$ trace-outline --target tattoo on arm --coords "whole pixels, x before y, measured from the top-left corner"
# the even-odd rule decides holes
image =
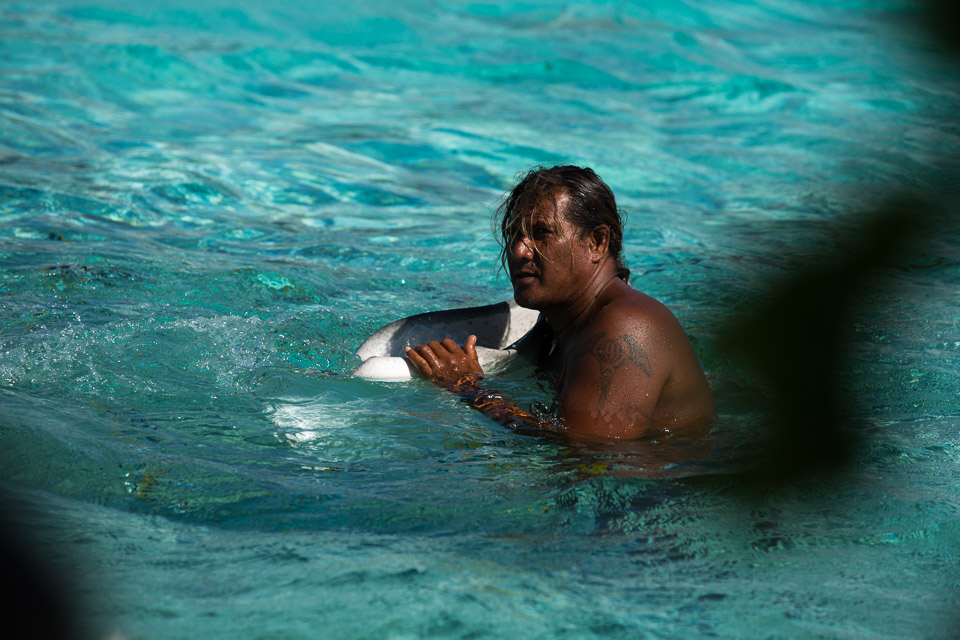
[[[600,365],[600,396],[598,400],[595,413],[598,418],[601,410],[609,395],[615,373],[625,365],[632,365],[642,371],[648,378],[653,376],[649,356],[646,351],[632,336],[625,334],[619,338],[607,337],[606,332],[600,332],[594,336],[588,346],[589,351],[596,357]]]

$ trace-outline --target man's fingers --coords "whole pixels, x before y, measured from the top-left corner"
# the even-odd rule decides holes
[[[461,350],[460,346],[456,342],[449,338],[447,338],[442,341],[442,345],[452,354],[458,354]]]
[[[422,377],[442,386],[450,386],[468,378],[476,379],[483,376],[476,352],[476,336],[470,336],[464,344],[464,348],[450,338],[446,338],[439,342],[435,340],[412,348],[406,346],[405,354],[411,364]]]
[[[417,346],[414,350],[429,364],[433,373],[437,373],[440,368],[440,360],[437,353],[441,346],[436,341],[432,341],[426,345]]]
[[[430,365],[413,349],[409,347],[405,347],[405,353],[408,359],[414,367],[423,378],[428,379],[432,377],[433,371]]]
[[[427,346],[438,356],[445,355],[446,349],[440,342],[434,340],[429,342]]]

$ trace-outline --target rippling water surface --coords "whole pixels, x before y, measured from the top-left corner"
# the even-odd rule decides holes
[[[906,190],[931,195],[955,212],[959,143],[957,59],[938,55],[910,2],[697,1],[632,3],[286,2],[62,2],[0,4],[0,455],[5,511],[61,576],[95,636],[283,638],[666,638],[951,637],[958,603],[960,372],[957,229],[939,226],[868,291],[840,377],[865,437],[848,471],[744,499],[734,488],[740,454],[765,422],[740,371],[717,345],[723,320],[746,308],[770,278],[787,275],[856,240],[855,216]],[[641,446],[587,452],[511,433],[430,386],[353,380],[356,347],[379,326],[410,313],[507,300],[510,284],[497,273],[491,211],[518,171],[539,163],[590,164],[610,183],[628,216],[626,255],[636,285],[672,306],[704,359],[721,408],[721,424],[692,459],[677,465]],[[544,399],[522,370],[499,375],[497,385],[525,404]]]

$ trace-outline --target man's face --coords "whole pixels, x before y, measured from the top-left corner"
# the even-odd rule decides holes
[[[566,196],[562,195],[556,200],[556,207],[549,201],[535,210],[515,217],[511,223],[513,241],[508,250],[507,261],[516,302],[523,307],[545,311],[555,307],[569,305],[589,282],[588,274],[592,265],[586,239],[580,237],[580,232],[563,214]],[[521,221],[526,218],[526,234]]]

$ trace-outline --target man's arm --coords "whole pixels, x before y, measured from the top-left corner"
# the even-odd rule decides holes
[[[524,411],[507,398],[493,391],[482,389],[478,383],[484,376],[476,352],[476,336],[470,335],[462,348],[449,338],[440,342],[432,341],[426,345],[405,349],[406,356],[422,377],[457,394],[472,406],[500,424],[521,432],[557,431],[555,426]]]
[[[565,373],[559,396],[559,413],[567,434],[576,437],[619,439],[640,437],[651,426],[660,395],[669,374],[669,369],[655,346],[660,340],[654,335],[655,329],[648,323],[613,320],[605,322],[601,320],[592,324],[588,332],[577,340],[565,355]]]

